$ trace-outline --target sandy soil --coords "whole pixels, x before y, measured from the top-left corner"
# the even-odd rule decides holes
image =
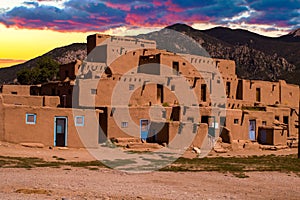
[[[230,174],[224,174],[216,172],[157,172],[133,174],[102,168],[96,171],[83,168],[64,167],[62,168],[35,168],[30,170],[24,169],[4,168],[0,168],[0,199],[71,199],[170,199],[300,199],[299,184],[300,186],[300,178],[294,174],[290,174],[274,172],[256,172],[246,173],[250,178],[238,178]],[[42,148],[29,148],[18,145],[6,143],[0,143],[0,155],[5,156],[39,157],[48,160],[55,160],[54,156],[65,158],[69,161],[88,161],[93,159],[85,149],[69,149],[65,150]],[[256,152],[249,151],[223,153],[223,156],[238,156],[251,155]],[[269,151],[258,152],[261,154],[284,154],[295,153],[297,150],[293,150]],[[193,156],[193,153],[188,153],[189,156]]]
[[[300,199],[299,184],[300,186],[300,178],[295,175],[274,172],[262,173],[257,172],[247,174],[251,177],[245,179],[237,178],[233,176],[214,172],[186,172],[182,173],[168,172],[156,172],[140,174],[129,174],[107,169],[101,169],[98,171],[93,171],[81,168],[73,168],[70,170],[47,168],[39,168],[31,170],[21,169],[2,169],[0,171],[1,182],[0,183],[0,198],[3,199],[99,199]]]

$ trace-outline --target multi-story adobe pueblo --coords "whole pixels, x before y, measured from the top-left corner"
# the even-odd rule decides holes
[[[236,67],[234,61],[187,54],[179,54],[157,49],[154,41],[125,37],[120,37],[96,34],[88,36],[87,43],[88,58],[84,62],[78,61],[60,67],[60,80],[35,86],[13,85],[3,85],[0,97],[0,140],[17,143],[27,142],[34,143],[42,143],[47,146],[94,147],[112,138],[140,138],[148,142],[159,143],[165,143],[172,147],[190,145],[200,147],[213,144],[220,136],[223,142],[232,143],[239,140],[246,140],[268,145],[286,145],[289,140],[298,138],[299,86],[288,84],[282,80],[275,82],[239,79],[235,71]]]

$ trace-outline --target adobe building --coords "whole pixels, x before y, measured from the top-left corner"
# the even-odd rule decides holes
[[[236,74],[236,67],[234,61],[187,54],[179,54],[157,49],[154,41],[125,37],[119,37],[96,34],[87,37],[88,57],[84,62],[77,61],[60,67],[60,80],[36,86],[4,85],[0,97],[0,140],[17,143],[26,142],[35,142],[42,143],[48,146],[95,147],[108,139],[121,138],[140,138],[148,142],[165,143],[172,147],[180,146],[181,141],[188,140],[187,144],[199,147],[212,146],[219,136],[226,142],[231,143],[235,140],[248,140],[270,145],[286,145],[288,138],[298,138],[298,130],[299,86],[288,84],[282,80],[275,82],[239,79]]]

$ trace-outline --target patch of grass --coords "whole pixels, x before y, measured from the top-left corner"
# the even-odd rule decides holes
[[[87,169],[91,170],[92,171],[96,171],[100,169],[96,167],[89,167]]]
[[[63,161],[66,160],[66,159],[55,156],[52,156],[52,158],[54,158],[59,161]]]
[[[126,167],[126,165],[135,164],[136,162],[136,161],[129,159],[116,159],[114,160],[103,160],[104,165],[105,164],[111,168],[123,166],[125,165]]]
[[[300,174],[300,158],[299,160],[296,155],[278,156],[272,155],[268,155],[264,156],[260,156],[238,157],[230,157],[200,158],[202,159],[197,158],[193,159],[181,158],[178,159],[173,163],[160,170],[163,171],[216,171],[224,173],[228,172],[239,178],[247,178],[246,172],[257,171],[276,171],[280,172]]]
[[[60,161],[51,161],[53,162],[43,160],[43,159],[38,158],[24,157],[14,157],[0,156],[0,167],[7,168],[27,168],[46,167],[59,168],[63,166],[78,167],[87,167],[91,166],[102,167],[106,166],[99,161],[95,161],[71,162],[59,162],[64,160],[60,159]]]
[[[295,155],[290,155],[278,156],[272,155],[260,156],[238,157],[230,157],[198,158],[191,159],[185,158],[180,158],[171,164],[159,170],[162,171],[171,171],[175,172],[186,171],[214,171],[222,173],[230,173],[239,178],[245,178],[249,177],[244,173],[255,171],[274,171],[288,173],[292,173],[300,176],[300,161],[295,153]],[[80,167],[92,170],[97,170],[101,167],[107,167],[105,164],[109,166],[117,167],[135,164],[135,161],[130,159],[107,160],[101,161],[91,161],[73,162],[69,162],[62,160],[49,162],[39,158],[25,157],[14,157],[0,156],[0,167],[5,168],[20,168],[31,169],[39,167],[51,167],[55,168],[66,167]],[[152,163],[149,167],[153,167],[156,163],[161,164],[162,160],[145,159],[143,159]],[[69,168],[63,170],[70,170]]]

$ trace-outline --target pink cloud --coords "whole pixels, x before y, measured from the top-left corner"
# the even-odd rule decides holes
[[[130,11],[131,9],[131,8],[130,4],[119,4],[108,2],[104,2],[104,4],[108,7],[115,9],[117,9],[125,11]]]

